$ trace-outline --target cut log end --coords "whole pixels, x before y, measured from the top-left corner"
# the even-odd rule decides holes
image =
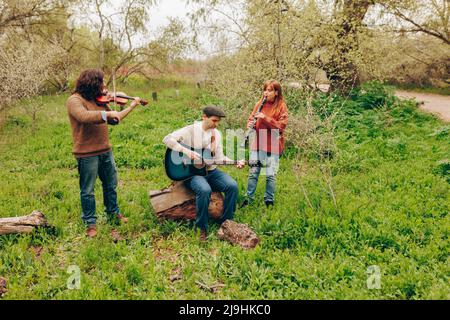
[[[35,228],[40,227],[47,227],[48,223],[45,216],[42,212],[35,210],[30,215],[26,216],[17,217],[9,218],[0,218],[0,235],[16,233],[29,233],[33,232]]]
[[[237,223],[231,220],[226,220],[222,225],[218,231],[217,235],[219,239],[227,241],[235,245],[238,245],[246,249],[250,249],[255,248],[260,241],[256,233],[252,230],[246,225]]]

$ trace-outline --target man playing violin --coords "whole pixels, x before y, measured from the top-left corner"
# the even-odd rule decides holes
[[[78,165],[80,192],[82,211],[82,219],[87,227],[86,232],[87,237],[95,237],[97,233],[96,222],[96,205],[94,193],[94,184],[98,175],[102,183],[105,209],[109,222],[127,223],[127,219],[123,216],[118,207],[116,190],[117,184],[117,171],[110,143],[107,124],[117,124],[129,114],[135,107],[141,103],[140,98],[136,97],[127,109],[120,112],[111,110],[106,104],[97,103],[98,98],[104,95],[104,74],[101,70],[89,69],[82,72],[76,82],[76,89],[68,99],[66,104],[72,130],[73,144],[73,153],[77,160]]]

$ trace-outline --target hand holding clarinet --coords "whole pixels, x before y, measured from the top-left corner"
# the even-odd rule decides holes
[[[253,119],[248,126],[245,136],[243,144],[240,146],[244,147],[248,142],[250,135],[255,128],[256,123],[258,119],[263,119],[265,116],[261,111],[263,107],[267,100],[267,96],[264,96],[262,101],[258,109],[253,118]]]

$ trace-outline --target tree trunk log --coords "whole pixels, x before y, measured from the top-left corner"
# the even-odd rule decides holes
[[[30,215],[26,216],[17,217],[9,218],[0,218],[0,235],[15,233],[31,233],[36,227],[43,226],[47,226],[47,220],[44,214],[39,211],[33,211]]]
[[[195,194],[185,186],[183,182],[175,182],[167,188],[160,190],[150,191],[149,195],[152,206],[157,216],[161,220],[167,219],[174,220],[196,220],[196,205]],[[209,208],[209,215],[214,219],[221,219],[223,212],[223,197],[221,193],[217,192],[212,192]]]

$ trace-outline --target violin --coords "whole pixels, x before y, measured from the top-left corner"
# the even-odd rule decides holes
[[[135,100],[135,98],[129,96],[122,92],[118,92],[110,94],[111,93],[105,92],[100,96],[96,98],[96,100],[97,105],[104,106],[111,102],[114,102],[119,105],[123,106],[127,104],[129,99],[130,100]],[[141,100],[140,103],[142,106],[146,106],[149,102],[146,100]]]
[[[123,106],[127,104],[128,100],[135,100],[135,98],[129,96],[122,92],[117,92],[112,94],[112,95],[106,91],[104,91],[102,95],[96,98],[96,103],[98,106],[107,107],[108,103],[113,102],[121,106]],[[112,118],[107,120],[108,124],[112,125],[116,125],[119,124],[120,119],[114,118]],[[144,106],[148,104],[148,100],[140,100],[140,105]]]

